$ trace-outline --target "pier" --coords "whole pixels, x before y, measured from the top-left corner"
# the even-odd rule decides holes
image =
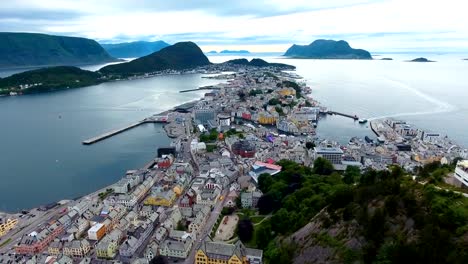
[[[202,86],[204,87],[200,87],[195,89],[191,89],[179,91],[179,93],[183,93],[195,91],[206,90],[220,90],[220,88],[219,87],[211,86]]]
[[[359,119],[357,115],[352,115],[338,112],[332,111],[331,111],[326,112],[330,115],[338,115],[350,118],[354,120],[358,120]]]
[[[82,141],[83,146],[84,145],[90,145],[98,142],[110,137],[114,136],[123,132],[131,129],[143,124],[148,123],[168,123],[168,116],[166,115],[156,115],[144,119],[141,121],[134,123],[122,128],[114,130],[86,140]]]

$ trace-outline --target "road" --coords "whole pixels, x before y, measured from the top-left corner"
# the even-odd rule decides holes
[[[205,224],[203,229],[201,233],[193,245],[188,258],[186,259],[184,263],[187,264],[193,264],[195,261],[195,257],[196,251],[200,245],[203,240],[211,233],[212,229],[222,210],[226,199],[221,200],[223,201],[218,200],[218,201],[214,207],[213,211],[211,213],[209,218]],[[228,189],[224,189],[221,195],[224,197],[226,197],[228,193]]]

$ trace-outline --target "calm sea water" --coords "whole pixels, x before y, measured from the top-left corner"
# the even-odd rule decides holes
[[[124,126],[175,106],[201,97],[204,92],[178,93],[178,91],[218,83],[219,81],[203,79],[197,74],[190,75],[166,76],[146,79],[108,83],[89,87],[36,95],[0,98],[0,211],[13,211],[45,204],[67,198],[72,198],[89,193],[114,182],[123,176],[126,170],[140,168],[156,155],[157,147],[169,146],[170,141],[166,136],[161,125],[147,124],[89,146],[82,145],[81,141],[107,131]]]
[[[377,60],[321,60],[287,59],[277,54],[262,57],[268,61],[295,65],[297,74],[301,75],[313,90],[312,96],[330,109],[335,111],[347,113],[370,119],[385,117],[399,118],[426,130],[447,135],[462,146],[468,147],[468,61],[463,61],[464,54],[429,55],[425,54],[387,54],[375,57]],[[373,136],[366,125],[361,125],[349,119],[341,117],[328,117],[319,124],[317,131],[320,138],[331,138],[345,144],[351,137],[368,135]],[[219,62],[240,57],[236,56],[211,56],[210,61]],[[428,63],[406,62],[417,57],[425,57],[438,62]],[[390,57],[395,60],[389,61],[378,60],[383,57]],[[247,58],[259,57],[255,54]]]
[[[112,183],[122,177],[126,170],[141,167],[155,155],[157,147],[169,145],[170,141],[165,135],[160,125],[146,125],[126,132],[91,146],[80,145],[82,140],[128,124],[181,103],[198,98],[204,93],[178,93],[179,90],[195,88],[199,86],[214,84],[219,81],[202,79],[200,75],[180,75],[102,84],[97,86],[37,95],[0,98],[0,210],[14,211],[85,194]],[[261,57],[269,61],[297,65],[297,74],[302,75],[313,90],[312,96],[330,109],[357,115],[369,119],[390,116],[400,118],[427,130],[445,134],[468,148],[468,61],[459,60],[464,56],[448,55],[434,55],[427,58],[439,61],[435,63],[410,63],[404,61],[418,57],[418,55],[385,55],[395,59],[391,61],[304,60],[286,59],[274,54],[254,54],[249,57]],[[349,118],[330,116],[320,121],[317,134],[322,138],[330,138],[345,144],[352,136],[374,136],[366,125],[360,125]],[[239,56],[209,56],[212,62],[219,63]],[[91,70],[99,69],[100,65],[86,67]],[[6,76],[12,72],[3,72],[0,76]]]

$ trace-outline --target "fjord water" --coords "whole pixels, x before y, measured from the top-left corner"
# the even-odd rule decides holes
[[[147,79],[106,83],[95,86],[42,94],[12,97],[0,97],[0,118],[1,122],[0,135],[0,211],[14,211],[37,206],[60,200],[73,198],[95,191],[116,181],[123,176],[126,170],[140,168],[155,156],[157,147],[169,146],[170,142],[161,125],[147,124],[89,146],[81,145],[82,140],[128,125],[151,115],[171,108],[179,104],[200,98],[204,92],[178,93],[178,91],[218,83],[216,80],[202,79],[200,74],[163,76]]]
[[[112,129],[121,127],[184,102],[199,98],[205,92],[178,93],[179,90],[188,89],[220,82],[215,80],[201,79],[201,75],[175,75],[145,79],[108,83],[90,87],[36,95],[0,98],[0,211],[13,211],[86,194],[117,181],[127,170],[141,167],[155,155],[157,147],[166,146],[170,142],[159,125],[145,125],[90,146],[81,146],[81,141]],[[353,114],[369,119],[387,116],[395,116],[427,130],[446,134],[460,144],[468,148],[468,61],[461,61],[462,55],[432,55],[427,57],[438,62],[432,63],[412,63],[404,61],[420,56],[416,54],[389,55],[394,61],[313,60],[284,59],[277,54],[259,55],[254,54],[249,57],[261,57],[270,62],[288,63],[297,66],[297,74],[302,75],[313,90],[312,96],[331,110]],[[329,116],[320,121],[317,131],[320,138],[330,138],[345,144],[353,136],[374,136],[368,127],[343,117]],[[211,62],[221,62],[241,56],[210,56]]]

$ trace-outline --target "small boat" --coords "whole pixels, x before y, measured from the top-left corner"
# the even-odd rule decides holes
[[[364,124],[368,122],[368,120],[366,119],[360,119],[357,121],[361,124]]]

